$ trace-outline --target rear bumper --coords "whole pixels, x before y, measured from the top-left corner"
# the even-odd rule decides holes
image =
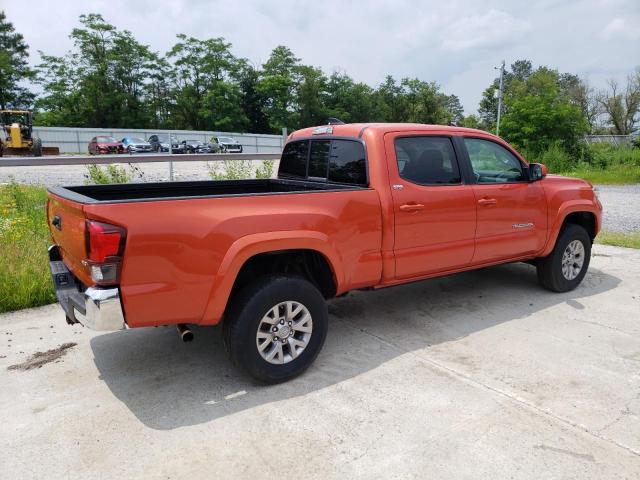
[[[108,288],[90,287],[81,292],[80,284],[63,262],[57,246],[53,245],[49,249],[49,263],[57,298],[60,305],[65,312],[69,324],[80,323],[84,326],[99,331],[109,331],[125,329],[126,325],[118,288]]]

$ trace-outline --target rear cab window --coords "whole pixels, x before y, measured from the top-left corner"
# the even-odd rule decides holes
[[[339,139],[330,139],[302,140],[289,142],[284,148],[279,167],[279,176],[301,179],[312,181],[318,181],[365,186],[368,185],[366,157],[364,146],[359,140]]]
[[[412,136],[410,137],[400,137],[395,140],[395,149],[400,177],[413,183],[423,185],[456,185],[462,182],[461,175],[452,141],[449,137],[427,136]]]

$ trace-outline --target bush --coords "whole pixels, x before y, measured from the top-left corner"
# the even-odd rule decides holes
[[[47,255],[47,248],[51,243],[46,220],[46,189],[42,187],[24,186],[13,183],[6,186],[0,186],[0,249],[2,253],[0,263],[0,312],[3,312],[42,305],[55,302],[55,295],[50,276]]]
[[[263,160],[260,166],[256,169],[255,176],[258,179],[268,179],[272,178],[273,174],[274,161],[267,160]]]
[[[144,173],[140,168],[132,164],[129,164],[129,171],[124,167],[116,165],[107,165],[104,168],[98,165],[87,165],[87,173],[85,176],[87,183],[98,184],[116,184],[129,183],[134,176],[144,177]]]
[[[214,180],[238,180],[255,178],[260,179],[267,179],[272,177],[274,162],[266,160],[262,162],[254,171],[253,162],[249,160],[225,160],[221,162],[207,163],[207,167],[210,177]]]

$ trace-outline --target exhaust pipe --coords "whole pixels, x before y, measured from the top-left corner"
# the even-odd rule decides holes
[[[192,331],[188,328],[186,324],[177,324],[176,326],[181,338],[183,342],[190,342],[194,339],[194,335]]]

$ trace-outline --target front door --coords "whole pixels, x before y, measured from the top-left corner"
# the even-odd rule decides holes
[[[546,200],[542,186],[537,182],[530,182],[525,166],[515,155],[502,145],[487,139],[465,137],[464,142],[476,181],[473,187],[477,204],[476,250],[473,259],[473,265],[521,257],[534,254],[542,248],[546,239],[547,219]]]
[[[405,278],[452,270],[469,265],[473,256],[476,221],[475,199],[472,186],[464,183],[451,137],[402,132],[386,134],[385,141],[394,208],[394,247],[396,278]]]

